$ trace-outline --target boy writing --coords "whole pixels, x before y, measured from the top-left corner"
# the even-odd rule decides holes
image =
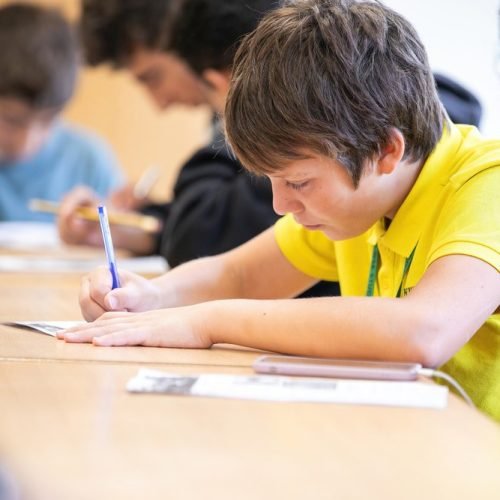
[[[69,191],[79,185],[87,185],[104,197],[117,186],[121,177],[109,150],[97,138],[57,121],[58,116],[72,96],[79,67],[79,51],[76,38],[70,26],[57,12],[29,5],[13,4],[0,8],[0,115],[0,220],[48,220],[54,216],[29,211],[29,201],[33,198],[42,198],[58,202]]]
[[[158,106],[164,108],[178,102],[193,106],[200,102],[208,103],[216,115],[222,113],[230,79],[232,61],[240,40],[255,28],[264,13],[277,7],[276,0],[191,0],[174,9],[171,0],[151,0],[102,3],[95,0],[86,0],[83,5],[82,32],[90,63],[106,62],[127,69],[148,91]],[[165,204],[144,206],[143,211],[160,219],[163,227],[158,235],[113,226],[113,238],[116,246],[141,254],[161,254],[172,267],[199,257],[217,254],[238,246],[273,225],[278,217],[272,206],[272,197],[269,181],[262,177],[250,176],[226,146],[222,128],[217,121],[211,143],[198,151],[182,168],[175,184],[173,199]],[[101,245],[100,229],[97,224],[80,219],[74,209],[83,204],[96,204],[98,200],[87,190],[78,189],[65,199],[59,219],[59,229],[63,240],[69,243]],[[339,295],[338,283],[323,282],[304,293],[311,296]]]
[[[267,15],[253,34],[245,39],[236,56],[226,112],[228,138],[244,166],[271,179],[275,210],[285,216],[272,228],[241,247],[224,254],[186,264],[161,277],[150,281],[123,271],[122,288],[111,291],[109,271],[100,269],[83,281],[80,300],[84,317],[95,322],[60,335],[67,341],[111,345],[145,345],[204,348],[223,342],[288,353],[315,356],[412,361],[428,366],[440,366],[459,381],[482,410],[500,420],[500,238],[498,221],[500,210],[500,141],[485,141],[473,127],[452,125],[448,120],[438,100],[424,49],[412,26],[398,14],[379,3],[348,0],[306,0],[293,2]],[[339,278],[343,297],[287,300],[318,280]]]

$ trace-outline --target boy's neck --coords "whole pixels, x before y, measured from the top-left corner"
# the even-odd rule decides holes
[[[398,167],[397,177],[395,180],[394,189],[397,194],[394,200],[393,206],[385,215],[385,219],[387,219],[386,228],[388,228],[390,223],[395,216],[401,205],[402,205],[412,189],[418,177],[425,162],[424,159],[416,162],[401,162]]]

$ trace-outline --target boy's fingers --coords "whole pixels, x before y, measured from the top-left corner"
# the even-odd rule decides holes
[[[109,294],[112,289],[112,277],[108,267],[103,265],[98,267],[95,271],[83,278],[84,282],[86,279],[88,282],[87,288],[89,297],[101,307],[104,311],[106,310],[105,297]]]
[[[102,336],[94,337],[92,341],[94,345],[103,347],[108,346],[117,346],[136,345],[140,345],[145,341],[145,336],[142,330],[138,330],[134,328],[129,330],[116,332],[108,334]]]
[[[92,322],[85,325],[66,330],[62,334],[60,338],[68,342],[82,343],[91,342],[93,338],[108,334],[120,329],[120,326],[98,322]]]
[[[118,331],[122,331],[126,329],[134,328],[130,321],[132,314],[127,312],[106,312],[96,320],[66,329],[64,331],[57,333],[57,338],[69,341],[82,342],[90,342],[93,337],[104,335]]]
[[[72,343],[87,343],[92,341],[97,332],[94,330],[81,330],[76,332],[62,332],[58,338],[67,342]]]
[[[92,292],[97,296],[101,296],[102,298],[110,292],[112,288],[112,277],[108,266],[102,265],[90,274],[88,276],[89,281]]]
[[[107,310],[112,311],[133,311],[140,302],[142,297],[140,291],[133,287],[124,287],[122,288],[118,288],[113,290],[106,295],[104,299],[104,304]]]
[[[88,277],[83,277],[79,295],[79,301],[84,319],[87,321],[92,321],[100,316],[107,311],[100,305],[98,301],[94,300],[90,287],[90,281]]]
[[[81,207],[95,205],[97,202],[97,198],[94,192],[85,187],[78,187],[68,194],[62,201],[59,210],[59,217],[64,220],[67,220],[73,218],[77,209]]]

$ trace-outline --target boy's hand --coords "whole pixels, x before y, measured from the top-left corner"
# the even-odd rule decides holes
[[[113,346],[140,345],[152,347],[197,348],[208,348],[213,344],[203,329],[203,316],[202,311],[208,309],[198,306],[190,306],[174,309],[162,309],[138,313],[121,312],[107,313],[96,321],[78,327],[72,328],[58,334],[58,338],[70,342],[91,342],[99,346]]]
[[[80,186],[69,192],[61,202],[57,223],[60,239],[66,243],[76,245],[84,245],[98,246],[102,244],[102,240],[99,223],[82,219],[77,213],[78,208],[86,206],[97,207],[99,203],[99,198],[93,191],[86,187]]]
[[[80,186],[67,194],[61,203],[57,222],[60,239],[68,244],[77,245],[103,246],[101,230],[98,222],[86,220],[79,216],[78,209],[82,207],[97,207],[101,202],[95,193],[86,187]],[[155,235],[146,232],[140,228],[120,226],[115,224],[112,229],[113,242],[116,248],[128,250],[138,255],[149,255],[155,251]]]
[[[132,184],[127,184],[127,185],[113,192],[109,197],[109,201],[113,207],[119,210],[124,211],[130,211],[139,210],[143,207],[151,202],[150,198],[144,197],[139,198],[134,194],[135,186]]]
[[[82,279],[79,301],[83,316],[88,321],[93,321],[107,311],[124,311],[137,312],[160,308],[161,303],[160,290],[153,282],[138,275],[125,270],[119,270],[119,275],[122,287],[112,290],[112,280],[110,271],[106,266],[102,266]]]

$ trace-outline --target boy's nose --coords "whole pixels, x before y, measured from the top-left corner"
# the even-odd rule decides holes
[[[278,185],[278,182],[271,180],[272,189],[273,195],[273,208],[275,212],[279,215],[284,215],[288,213],[298,213],[301,209],[302,205],[299,201],[294,199],[288,191],[288,190],[283,187]]]

